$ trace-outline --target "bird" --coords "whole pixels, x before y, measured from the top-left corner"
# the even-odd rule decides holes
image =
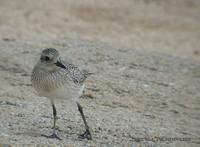
[[[53,48],[45,48],[47,49],[43,49],[39,60],[33,68],[31,76],[31,81],[34,88],[38,93],[41,96],[46,97],[50,99],[53,111],[53,132],[51,136],[43,135],[48,138],[54,138],[60,140],[62,139],[58,136],[58,135],[56,127],[57,117],[57,112],[55,104],[55,101],[59,99],[72,100],[77,103],[78,110],[80,113],[85,126],[85,131],[83,134],[79,135],[79,138],[85,139],[92,140],[92,136],[87,122],[83,111],[83,107],[79,104],[79,99],[82,95],[84,91],[85,83],[85,81],[89,75],[93,74],[84,70],[80,70],[78,67],[71,63],[62,59],[57,49]]]

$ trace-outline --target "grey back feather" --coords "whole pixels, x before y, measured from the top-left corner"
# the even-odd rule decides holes
[[[80,70],[78,67],[71,63],[67,63],[67,62],[61,60],[61,61],[66,67],[65,71],[69,74],[68,75],[75,84],[83,84],[85,80],[86,80],[89,75],[94,74],[92,73],[87,72],[89,71],[84,70]]]

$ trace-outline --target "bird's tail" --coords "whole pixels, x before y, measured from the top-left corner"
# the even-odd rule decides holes
[[[93,74],[95,73],[89,72],[86,70],[82,70],[83,75],[87,77],[91,75],[95,75]]]

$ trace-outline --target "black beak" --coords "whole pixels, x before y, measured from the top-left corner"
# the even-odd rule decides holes
[[[59,61],[58,61],[54,64],[56,64],[56,66],[66,69],[66,67]]]

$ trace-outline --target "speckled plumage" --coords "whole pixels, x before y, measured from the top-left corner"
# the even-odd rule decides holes
[[[76,98],[80,96],[83,90],[84,86],[84,81],[86,80],[87,76],[89,73],[79,70],[79,68],[72,64],[62,60],[59,56],[58,52],[54,49],[48,48],[43,51],[40,59],[33,69],[31,79],[32,83],[34,87],[39,93],[40,95],[53,99],[60,98],[69,99],[69,97],[73,98],[76,97]],[[53,62],[49,64],[44,61],[43,60],[44,56],[52,56],[53,61],[55,57],[60,62],[66,67],[65,69],[60,67],[55,66]],[[54,94],[48,94],[53,92],[55,91],[60,91],[60,95],[59,93],[57,96]],[[56,96],[54,97],[51,96]]]
[[[56,49],[51,48],[47,48],[42,51],[40,59],[36,65],[34,66],[31,77],[31,81],[33,85],[33,86],[40,95],[51,99],[52,108],[53,108],[54,123],[53,130],[53,134],[49,136],[44,135],[49,138],[55,138],[61,140],[58,136],[56,132],[56,127],[57,113],[56,108],[54,102],[55,99],[60,99],[75,100],[82,118],[85,125],[86,130],[84,134],[80,135],[81,138],[86,138],[91,141],[92,137],[83,112],[82,107],[78,102],[78,99],[81,95],[84,89],[84,82],[89,74],[88,72],[83,71],[79,70],[79,68],[72,64],[61,60],[59,53]]]

